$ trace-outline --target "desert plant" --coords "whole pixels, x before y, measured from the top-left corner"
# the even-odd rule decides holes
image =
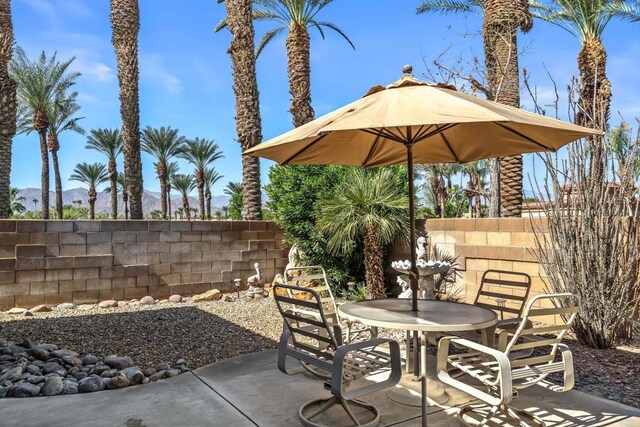
[[[173,176],[172,183],[173,187],[181,194],[182,198],[182,202],[181,217],[183,213],[187,220],[191,220],[191,211],[188,198],[190,193],[196,188],[196,185],[193,174],[186,175],[182,174],[177,174]]]
[[[95,203],[97,199],[97,194],[96,187],[104,183],[109,181],[109,176],[107,166],[101,163],[88,164],[83,162],[78,164],[70,177],[70,180],[80,182],[88,185],[89,219],[95,219]]]
[[[229,182],[224,190],[224,194],[228,195],[230,197],[229,204],[225,212],[225,218],[227,213],[232,220],[238,220],[242,218],[243,202],[243,184],[240,182]]]

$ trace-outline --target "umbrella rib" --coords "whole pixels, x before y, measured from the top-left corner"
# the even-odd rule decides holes
[[[520,137],[529,141],[542,148],[546,151],[550,151],[555,152],[556,150],[552,148],[550,148],[544,145],[522,133],[511,128],[501,123],[497,122],[493,122],[493,123],[506,130]]]
[[[367,156],[362,164],[363,167],[365,167],[371,158],[379,143],[381,135],[377,135]]]
[[[415,138],[414,143],[420,142],[429,138],[439,133],[441,133],[459,124],[457,123],[450,123],[438,128],[436,125],[436,129],[426,134],[421,136],[420,138]]]
[[[447,138],[445,136],[443,132],[441,132],[440,135],[443,140],[447,146],[449,150],[455,159],[457,163],[460,163],[460,159],[459,158],[453,149]]]
[[[422,137],[422,136],[429,132],[429,130],[435,125],[431,125],[427,126],[421,126],[417,133],[416,134],[415,139],[418,141],[420,141]]]
[[[391,133],[387,132],[386,133],[384,128],[381,129],[376,131],[368,129],[359,129],[362,131],[366,133],[368,133],[378,137],[381,136],[383,137],[402,144],[405,144],[405,141],[402,140],[397,136]]]
[[[326,134],[321,135],[317,138],[301,149],[283,162],[280,164],[285,165],[286,165],[308,149],[314,145],[328,135],[328,133],[324,133]]]

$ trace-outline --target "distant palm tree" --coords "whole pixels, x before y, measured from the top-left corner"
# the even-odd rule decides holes
[[[340,189],[329,199],[319,201],[320,212],[317,222],[318,230],[327,237],[327,249],[334,254],[348,254],[357,249],[359,239],[364,239],[365,274],[368,291],[372,299],[386,298],[382,246],[390,243],[399,237],[408,235],[408,196],[404,194],[402,184],[397,173],[389,168],[369,170],[354,167],[347,176]]]
[[[129,215],[128,200],[127,188],[126,184],[126,180],[125,176],[123,172],[119,172],[117,176],[116,185],[118,189],[119,187],[122,194],[123,201],[125,212],[125,219],[128,219]]]
[[[118,214],[117,209],[117,183],[118,179],[117,162],[117,157],[122,153],[123,143],[119,129],[97,129],[91,130],[90,134],[87,139],[87,143],[85,148],[95,150],[106,156],[108,160],[108,168],[110,185],[111,199],[111,215],[113,219],[117,219]]]
[[[167,166],[167,172],[166,177],[167,175],[166,192],[168,212],[168,218],[171,219],[172,215],[172,202],[171,197],[172,181],[175,176],[179,171],[179,166],[177,162],[170,162]]]
[[[19,188],[11,188],[10,190],[11,212],[12,214],[25,212],[26,208],[22,203],[26,200],[25,197],[19,195]]]
[[[16,122],[17,102],[16,95],[17,87],[16,82],[9,76],[9,64],[12,58],[14,41],[10,0],[0,0],[0,219],[8,218],[11,214],[10,187],[11,157],[12,141],[16,131]]]
[[[212,140],[198,138],[187,140],[183,145],[183,150],[177,155],[186,160],[195,167],[195,180],[198,191],[199,203],[199,212],[201,221],[205,218],[205,205],[204,194],[205,180],[204,171],[206,167],[216,160],[224,157],[217,144]]]
[[[130,200],[131,219],[143,219],[142,201],[143,185],[140,138],[139,77],[138,37],[140,27],[140,17],[138,0],[110,0],[110,15],[112,31],[112,42],[116,55],[119,88],[120,110],[122,125],[121,133],[123,141],[127,190]]]
[[[32,122],[31,126],[39,135],[42,164],[41,179],[41,202],[43,219],[49,219],[49,166],[47,140],[47,132],[50,126],[49,113],[54,103],[73,85],[80,74],[67,72],[75,57],[59,63],[56,53],[48,58],[44,50],[37,60],[31,60],[22,48],[18,47],[10,67],[11,75],[18,85],[17,96],[20,104],[27,113]]]
[[[224,194],[228,195],[230,197],[229,204],[225,213],[229,212],[228,213],[232,220],[237,220],[242,218],[242,213],[244,209],[243,190],[243,183],[239,182],[229,182],[224,190]]]
[[[219,180],[223,178],[223,175],[219,174],[214,168],[205,168],[204,173],[205,190],[206,208],[206,213],[207,219],[211,220],[211,204],[212,196],[211,189]]]
[[[222,206],[222,210],[224,213],[224,218],[227,219],[229,218],[229,213],[228,215],[229,207],[228,205],[224,205]]]
[[[36,198],[34,198],[33,197],[32,202],[34,205],[34,211],[37,211],[37,205],[39,202],[40,201]]]
[[[152,128],[148,126],[143,130],[141,138],[142,150],[155,158],[156,171],[160,185],[160,195],[162,217],[167,220],[167,183],[168,179],[167,166],[171,158],[176,157],[182,150],[185,137],[178,135],[178,130],[170,127]]]
[[[67,96],[62,96],[50,106],[49,115],[49,126],[47,138],[48,148],[52,156],[52,163],[54,171],[55,193],[55,204],[56,218],[63,219],[62,185],[58,157],[58,152],[60,148],[59,135],[66,131],[74,132],[83,135],[86,131],[77,123],[84,118],[75,116],[81,108],[76,102],[77,93],[75,92]]]
[[[109,176],[107,166],[102,163],[97,163],[89,164],[84,162],[78,164],[75,168],[73,174],[70,176],[70,180],[80,182],[89,186],[88,192],[89,210],[89,219],[95,219],[95,203],[97,199],[97,194],[96,187],[109,181]]]
[[[196,188],[196,184],[194,180],[194,176],[192,174],[186,175],[182,174],[178,174],[173,177],[172,186],[181,194],[182,198],[182,211],[186,216],[186,220],[191,220],[189,201],[188,198],[190,193]]]

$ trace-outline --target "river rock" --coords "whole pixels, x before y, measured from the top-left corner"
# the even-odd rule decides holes
[[[7,311],[7,314],[14,315],[21,315],[28,310],[24,308],[22,308],[14,307]]]
[[[92,310],[96,307],[95,304],[82,304],[78,306],[77,305],[77,309],[83,311],[88,311]]]
[[[40,384],[46,381],[48,379],[43,376],[37,375],[31,375],[26,381],[32,384]],[[55,376],[58,378],[61,378],[59,377]]]
[[[53,344],[51,344],[42,343],[38,344],[32,345],[32,349],[40,349],[45,350],[50,352],[53,351],[58,350],[59,347],[57,345]]]
[[[90,354],[87,354],[83,356],[82,355],[81,360],[83,365],[94,365],[98,362],[98,358]]]
[[[151,305],[155,304],[155,300],[153,297],[149,296],[145,296],[139,300],[140,304],[147,305]]]
[[[12,368],[0,377],[0,384],[4,383],[7,381],[14,382],[12,381],[17,381],[22,376],[23,372],[23,368],[19,366]]]
[[[124,375],[116,375],[108,380],[106,387],[108,389],[116,389],[123,388],[129,386],[129,379]]]
[[[180,370],[176,369],[170,369],[166,371],[166,377],[169,378],[179,375],[181,372]]]
[[[12,396],[17,398],[28,397],[34,397],[38,395],[40,391],[40,386],[36,385],[26,382],[24,382],[19,384],[12,386],[8,394]]]
[[[128,302],[124,301],[120,301],[117,303],[117,307],[126,307],[128,304]]]
[[[129,381],[131,385],[141,384],[145,376],[144,374],[139,368],[135,367],[131,367],[121,370],[121,374],[125,375]]]
[[[217,289],[213,289],[204,293],[195,295],[193,297],[193,302],[196,302],[214,301],[220,300],[222,296],[221,291]]]
[[[33,357],[40,360],[45,361],[50,358],[50,352],[44,349],[40,348],[35,348],[32,352]]]
[[[44,396],[51,396],[61,394],[64,388],[62,377],[54,376],[47,379],[42,386],[40,390]]]
[[[67,356],[77,357],[78,353],[75,352],[67,349],[60,349],[52,352],[51,351],[51,356],[57,358],[61,358],[61,359]]]
[[[79,372],[73,375],[76,380],[80,380],[88,376],[88,373],[86,372]]]
[[[52,310],[46,305],[42,304],[31,308],[29,311],[32,313],[36,313],[49,312]]]
[[[94,377],[88,377],[80,381],[78,385],[78,393],[86,393],[91,392],[100,391],[105,389],[105,383],[102,378]]]
[[[28,365],[26,371],[31,374],[33,375],[37,375],[40,374],[40,368],[37,366],[33,364],[29,364],[31,365]]]
[[[63,303],[56,306],[57,311],[58,310],[68,310],[75,309],[76,307],[76,305],[72,303]]]
[[[104,300],[106,301],[102,301],[97,305],[101,308],[111,308],[116,307],[118,306],[118,302],[115,300]]]
[[[54,374],[63,376],[66,375],[66,371],[64,367],[60,366],[58,363],[50,362],[49,363],[45,363],[42,368],[42,372],[46,375],[47,374]]]
[[[132,366],[133,362],[131,358],[127,356],[119,357],[114,355],[110,355],[105,358],[104,363],[112,368],[119,369],[124,369]]]
[[[75,366],[82,366],[83,364],[82,360],[79,358],[75,356],[66,356],[62,357],[62,360],[65,364]]]
[[[178,303],[182,302],[183,297],[182,296],[178,294],[174,294],[169,297],[169,302],[174,303]]]
[[[11,388],[11,386],[8,386],[4,387],[0,387],[0,398],[2,398],[6,397],[8,393]]]
[[[165,378],[166,374],[167,371],[164,370],[162,371],[157,372],[149,377],[149,381],[156,381]]]
[[[152,368],[147,368],[143,370],[143,373],[145,377],[150,377],[156,373],[157,371],[156,369]]]
[[[64,380],[63,383],[63,389],[62,394],[65,395],[72,394],[76,394],[79,392],[78,388],[78,384],[74,382],[68,380]]]
[[[159,364],[155,367],[156,371],[165,371],[171,368],[171,367],[168,363],[164,362]]]
[[[93,373],[97,375],[101,375],[104,372],[110,369],[109,368],[109,367],[105,365],[95,365],[93,369]]]

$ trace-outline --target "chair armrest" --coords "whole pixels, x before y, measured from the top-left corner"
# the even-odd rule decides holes
[[[521,317],[517,317],[515,318],[511,318],[499,320],[496,325],[496,328],[500,328],[506,325],[519,325],[523,319]]]
[[[569,391],[574,387],[575,381],[573,361],[572,353],[570,349],[566,344],[561,343],[557,345],[561,353],[562,360],[564,364],[564,377],[563,388],[556,391],[562,392]]]

